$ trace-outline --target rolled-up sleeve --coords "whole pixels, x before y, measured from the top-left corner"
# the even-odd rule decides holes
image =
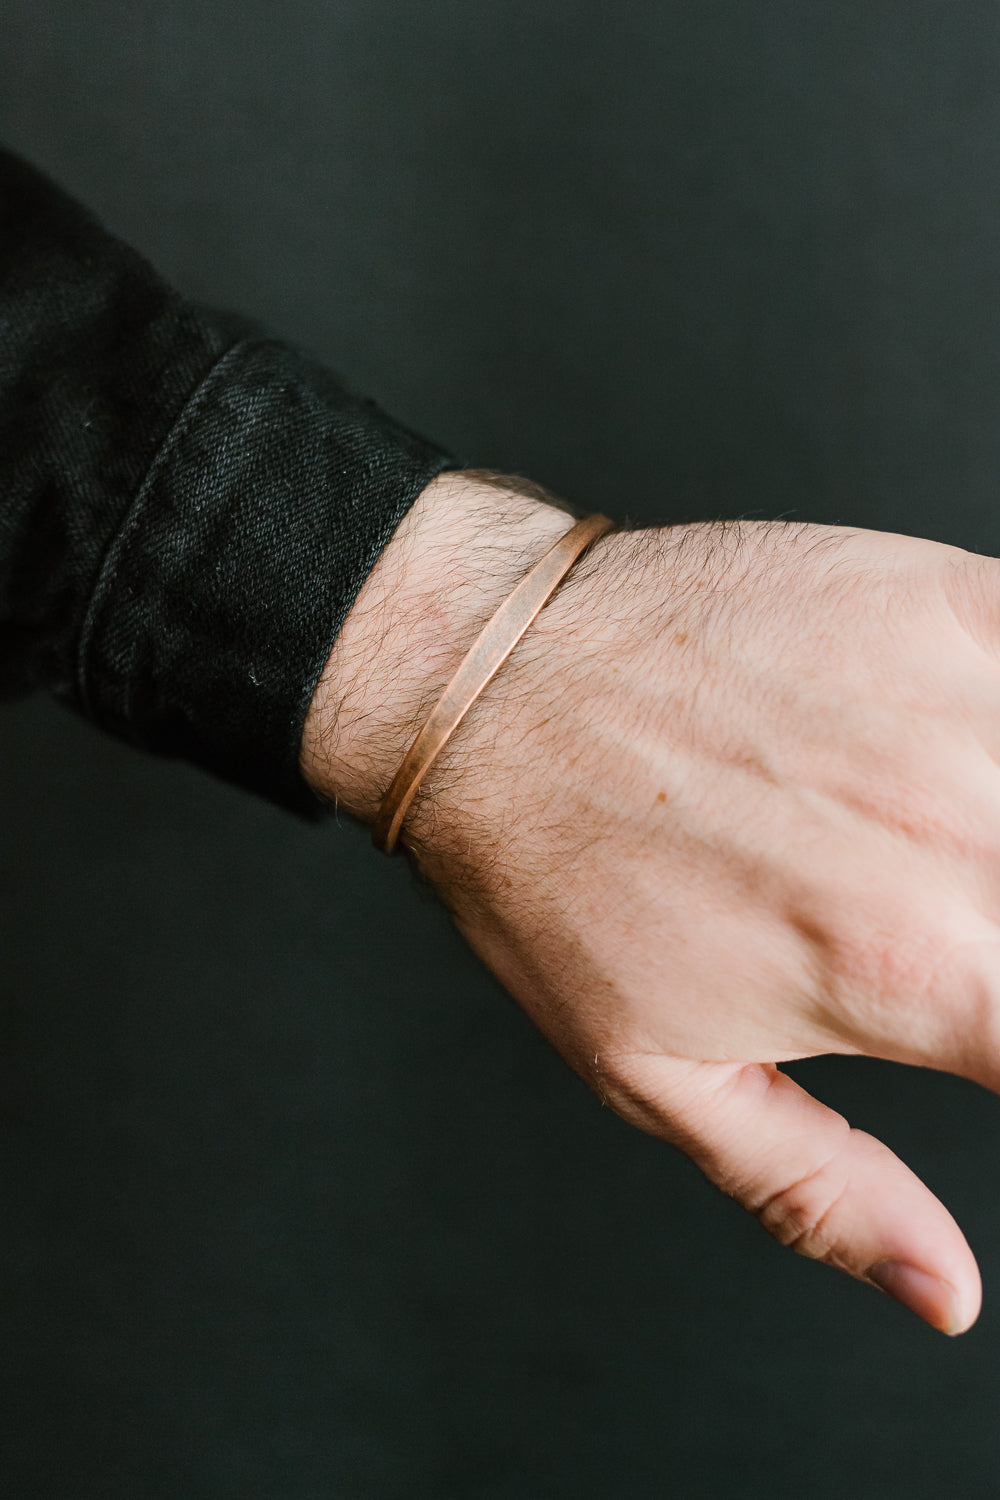
[[[350,392],[330,373],[280,343],[188,304],[136,255],[35,169],[0,151],[0,693],[8,697],[42,686],[107,730],[151,752],[181,756],[303,814],[319,810],[298,772],[298,749],[307,707],[338,630],[380,552],[418,494],[437,473],[455,465],[449,455]]]

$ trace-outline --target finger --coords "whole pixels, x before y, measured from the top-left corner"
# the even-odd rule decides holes
[[[755,1214],[772,1235],[802,1255],[823,1261],[887,1292],[937,1329],[952,1334],[966,1330],[978,1317],[982,1290],[976,1261],[953,1217],[913,1172],[880,1141],[850,1126],[844,1118],[818,1101],[774,1066],[686,1062],[652,1055],[629,1059],[627,1099],[614,1101],[628,1119],[680,1146],[717,1185]]]

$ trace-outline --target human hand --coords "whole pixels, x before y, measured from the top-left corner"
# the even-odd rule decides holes
[[[974,1259],[951,1215],[882,1143],[859,1131],[797,1086],[774,1065],[784,1060],[831,1052],[863,1054],[954,1071],[996,1089],[1000,1086],[1000,563],[928,542],[861,531],[747,522],[615,534],[597,543],[564,584],[475,705],[430,775],[403,833],[418,863],[451,909],[459,929],[575,1069],[625,1119],[679,1146],[781,1241],[883,1287],[937,1327],[959,1332],[978,1314],[979,1279]],[[455,660],[424,677],[397,743],[378,766],[364,713],[343,713],[342,756],[310,779],[348,786],[348,802],[364,818]],[[313,743],[336,744],[329,688],[317,696]],[[565,531],[569,521],[546,506],[496,535],[524,527]],[[476,612],[438,622],[439,635],[472,639]],[[488,615],[534,556],[522,557],[479,612]],[[418,513],[402,575],[420,574]],[[351,792],[344,766],[374,756]],[[383,596],[382,640],[396,638]]]

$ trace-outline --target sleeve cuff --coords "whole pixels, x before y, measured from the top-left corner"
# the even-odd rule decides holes
[[[256,338],[236,344],[217,362],[191,397],[162,446],[104,559],[79,636],[76,688],[82,708],[97,724],[140,747],[186,759],[306,816],[318,816],[321,807],[298,773],[298,751],[308,706],[339,629],[376,560],[413,501],[436,474],[456,465],[449,455],[342,388],[331,374],[278,343]]]

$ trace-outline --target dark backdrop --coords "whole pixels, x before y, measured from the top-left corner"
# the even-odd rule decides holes
[[[983,1265],[988,1302],[978,1329],[951,1344],[870,1291],[780,1250],[679,1157],[603,1112],[460,945],[433,902],[350,826],[312,830],[190,770],[126,752],[42,701],[3,711],[0,1068],[0,1415],[3,1495],[51,1500],[439,1500],[651,1500],[655,1497],[995,1497],[999,1484],[1000,1108],[984,1093],[945,1077],[847,1060],[799,1065],[796,1075],[896,1148],[957,1212]],[[529,472],[584,506],[651,520],[738,512],[879,525],[999,552],[1000,12],[992,0],[644,0],[613,6],[586,0],[0,0],[0,134],[87,199],[190,294],[261,316],[469,461]]]

